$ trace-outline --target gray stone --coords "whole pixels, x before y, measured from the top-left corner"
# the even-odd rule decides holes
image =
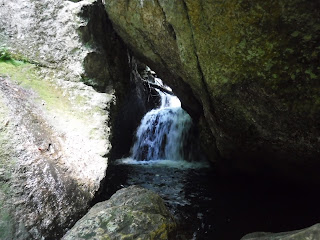
[[[243,240],[316,240],[320,239],[320,224],[316,224],[312,226],[311,227],[300,230],[288,232],[276,233],[268,233],[262,232],[252,233],[247,235],[240,239]]]
[[[97,204],[81,219],[76,224],[62,239],[64,240],[79,239],[79,240],[86,239],[133,239],[169,239],[172,235],[176,227],[173,217],[166,208],[163,201],[159,195],[138,186],[130,186],[130,187],[119,190],[108,200]]]
[[[104,178],[108,160],[102,156],[111,148],[107,138],[107,127],[104,122],[108,120],[108,113],[103,111],[110,103],[110,98],[103,94],[96,93],[91,87],[83,86],[79,90],[79,85],[71,87],[66,85],[62,88],[43,79],[33,71],[31,73],[26,71],[36,70],[29,64],[24,64],[18,67],[5,63],[0,63],[0,72],[6,70],[2,67],[14,68],[14,74],[24,74],[19,86],[14,82],[18,80],[15,76],[4,78],[0,76],[0,113],[1,117],[0,146],[0,205],[0,236],[10,228],[16,231],[10,231],[4,239],[40,239],[49,237],[60,238],[67,227],[71,227],[74,223],[86,210],[90,201],[100,186],[100,181]],[[79,101],[72,101],[72,94],[77,94]],[[96,130],[97,134],[91,135]],[[94,121],[91,116],[95,116]]]
[[[120,85],[129,75],[126,50],[116,36],[107,18],[101,1],[83,1],[75,2],[59,0],[58,1],[0,0],[0,50],[5,49],[15,61],[0,61],[0,170],[0,239],[58,239],[86,212],[91,201],[100,186],[100,182],[104,178],[108,162],[107,155],[111,148],[111,108],[115,103],[115,85]],[[90,83],[95,89],[82,83]]]

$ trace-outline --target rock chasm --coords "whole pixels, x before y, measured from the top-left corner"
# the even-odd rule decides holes
[[[298,181],[319,181],[317,172],[320,154],[319,125],[315,123],[320,120],[319,90],[319,30],[320,18],[318,10],[320,2],[303,0],[285,1],[224,1],[179,0],[121,1],[111,0],[105,2],[105,7],[116,31],[130,48],[145,62],[167,81],[181,100],[183,106],[198,123],[202,144],[210,159],[219,163],[223,168],[239,170],[247,173],[285,178]]]
[[[94,237],[101,239],[168,239],[174,235],[176,223],[158,195],[136,186],[120,190],[109,201],[98,203],[85,215],[103,189],[108,161],[128,155],[134,136],[134,132],[144,114],[158,104],[158,95],[143,79],[142,72],[150,66],[180,99],[182,106],[193,119],[197,143],[222,177],[243,175],[281,182],[298,183],[306,188],[310,185],[319,187],[320,149],[320,60],[320,2],[316,0],[266,1],[233,0],[225,1],[195,0],[41,0],[0,0],[0,239],[68,239]],[[320,239],[318,224],[306,229],[276,234],[260,232],[247,235],[241,239]]]

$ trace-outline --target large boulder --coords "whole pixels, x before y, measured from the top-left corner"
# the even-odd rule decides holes
[[[0,0],[0,47],[5,47],[10,51],[14,58],[34,63],[40,66],[47,67],[41,70],[47,75],[53,76],[57,78],[74,82],[84,82],[88,85],[92,85],[96,89],[102,92],[113,93],[115,86],[121,82],[124,77],[128,78],[129,72],[126,49],[115,33],[103,7],[101,0],[87,0],[74,2],[67,0],[60,0],[54,1],[50,0],[40,1],[22,0],[18,2],[13,0]]]
[[[110,150],[109,129],[105,123],[110,121],[110,114],[104,110],[109,109],[112,102],[112,96],[96,92],[90,87],[80,84],[58,82],[51,82],[42,78],[38,73],[38,68],[32,64],[22,63],[18,65],[8,62],[0,62],[0,205],[0,234],[5,239],[57,239],[85,213],[94,195],[100,187],[100,181],[104,178],[107,165],[106,153]]]
[[[151,191],[138,186],[130,186],[130,187],[119,190],[108,200],[97,204],[81,219],[75,225],[62,239],[64,240],[83,239],[164,239],[162,240],[169,239],[176,227],[173,217],[166,208],[163,201],[160,196]]]
[[[247,235],[240,239],[243,240],[307,240],[305,239],[312,240],[316,240],[320,239],[320,224],[317,224],[312,226],[311,227],[300,230],[288,232],[276,233],[268,233],[262,232],[252,233]]]
[[[318,160],[320,155],[319,122],[320,118],[319,83],[319,50],[320,33],[319,1],[298,0],[262,1],[235,0],[227,1],[173,0],[141,0],[122,1],[110,0],[105,2],[105,8],[117,32],[138,57],[158,73],[173,89],[181,100],[183,106],[199,124],[202,144],[213,161],[218,155],[229,168],[261,175],[274,175],[301,181],[305,179],[319,181],[317,170],[320,165]]]

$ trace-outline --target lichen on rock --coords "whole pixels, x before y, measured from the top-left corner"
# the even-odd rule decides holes
[[[7,212],[11,220],[7,222],[13,226],[6,229],[15,229],[9,237],[20,239],[32,238],[39,239],[43,237],[54,236],[59,237],[63,232],[62,226],[70,228],[74,222],[68,218],[78,219],[86,209],[94,194],[98,189],[104,176],[108,161],[103,157],[109,149],[107,135],[108,127],[105,123],[108,119],[106,109],[114,97],[95,92],[92,88],[79,83],[72,84],[54,79],[49,80],[43,79],[39,73],[40,68],[27,63],[13,64],[9,62],[0,62],[0,90],[2,98],[1,112],[5,114],[1,128],[1,168],[8,190],[1,201],[5,206],[1,209]],[[10,200],[14,205],[8,204]]]
[[[83,32],[87,32],[91,37],[95,34],[92,27],[94,20],[102,24],[102,35],[109,30],[108,38],[115,32],[104,22],[106,15],[99,1],[82,1],[75,3],[68,1],[43,1],[37,2],[25,0],[18,2],[14,1],[0,1],[1,26],[0,31],[0,47],[7,56],[0,61],[0,84],[1,104],[1,115],[6,115],[1,122],[0,145],[1,151],[0,181],[4,183],[0,191],[1,216],[7,219],[0,219],[0,230],[5,229],[8,239],[59,239],[85,212],[103,180],[108,163],[107,155],[111,148],[111,106],[115,104],[115,75],[120,82],[127,73],[126,66],[127,62],[126,51],[114,38],[110,38],[108,48],[113,48],[112,54],[105,57],[104,40],[99,41],[95,38],[85,41]],[[88,54],[96,54],[100,57],[92,60],[100,61],[104,57],[102,72],[110,71],[102,82],[100,75],[87,72],[85,61]],[[90,76],[94,88],[83,83],[83,77]],[[103,14],[92,16],[98,8]]]
[[[66,240],[70,239],[156,239],[170,239],[176,227],[173,217],[166,208],[162,199],[156,194],[149,190],[136,186],[130,186],[130,187],[119,190],[108,200],[97,204],[91,208],[89,212],[81,219],[75,225],[62,239]]]
[[[220,1],[216,2],[196,0],[170,1],[161,0],[141,2],[137,0],[124,2],[111,0],[105,2],[105,7],[116,31],[134,52],[139,57],[158,73],[166,83],[170,85],[181,100],[183,106],[196,121],[205,119],[207,124],[199,124],[199,127],[207,126],[200,131],[214,136],[208,138],[216,147],[216,153],[207,152],[210,159],[221,164],[228,164],[228,168],[252,174],[275,176],[300,182],[306,180],[314,182],[319,180],[316,170],[319,166],[319,131],[318,122],[320,117],[319,92],[319,19],[319,2],[302,0],[270,2],[262,1]],[[304,164],[306,158],[309,164]]]

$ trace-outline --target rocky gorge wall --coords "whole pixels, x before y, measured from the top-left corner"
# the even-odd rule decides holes
[[[315,183],[319,183],[318,169],[320,152],[319,127],[317,123],[320,118],[319,91],[319,18],[319,2],[302,0],[286,1],[205,1],[199,0],[169,1],[165,0],[125,1],[105,0],[105,8],[117,32],[134,53],[158,73],[173,89],[182,102],[183,107],[187,110],[198,124],[202,138],[201,142],[210,159],[230,169],[262,176],[272,176],[302,182],[306,180]]]
[[[126,86],[130,84],[130,66],[128,62],[127,49],[112,28],[101,1],[83,1],[79,2],[65,1],[0,1],[0,104],[1,119],[0,124],[0,239],[59,239],[88,209],[105,176],[114,131],[112,131],[116,116],[126,93]]]
[[[1,22],[0,45],[15,60],[0,62],[2,109],[6,109],[1,119],[1,168],[5,177],[1,178],[1,204],[0,235],[5,239],[57,239],[85,213],[105,174],[107,163],[106,155],[110,149],[109,132],[108,124],[111,115],[104,109],[109,109],[114,99],[114,93],[106,94],[98,93],[80,81],[84,72],[82,63],[91,50],[90,46],[83,43],[77,29],[86,26],[87,22],[78,15],[90,2],[76,4],[65,1],[43,1],[39,2],[29,1],[0,1]]]
[[[130,147],[133,130],[142,116],[153,104],[142,106],[146,102],[145,89],[140,83],[133,55],[156,71],[181,99],[183,108],[189,112],[197,124],[201,138],[200,143],[210,159],[229,170],[234,169],[255,175],[278,176],[283,180],[308,181],[319,184],[318,168],[320,121],[319,100],[319,21],[319,2],[302,0],[270,2],[260,1],[228,1],[218,2],[194,0],[175,1],[159,0],[102,1],[98,0],[68,1],[0,0],[0,47],[12,58],[0,63],[0,233],[6,239],[58,239],[86,212],[104,177],[112,147],[115,158],[124,155]],[[126,119],[131,119],[124,134],[115,131],[126,123]]]

